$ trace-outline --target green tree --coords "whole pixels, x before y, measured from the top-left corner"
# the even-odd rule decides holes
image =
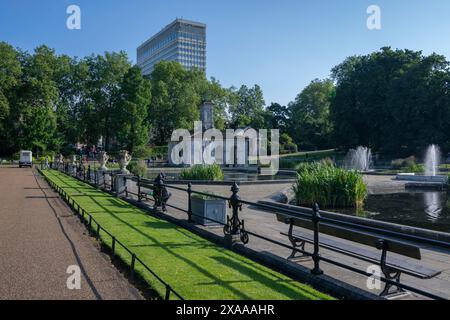
[[[335,140],[338,146],[353,147],[357,145],[369,146],[376,150],[393,154],[409,155],[413,153],[419,153],[427,144],[434,143],[449,147],[449,142],[445,135],[449,128],[449,95],[448,84],[449,76],[448,63],[444,57],[434,54],[427,57],[420,52],[408,50],[393,50],[387,47],[366,56],[350,57],[331,71],[336,83],[336,95],[332,102],[331,113],[335,130]]]
[[[223,88],[219,82],[215,78],[211,78],[211,80],[207,80],[204,72],[198,70],[194,70],[188,73],[195,87],[195,90],[199,96],[201,101],[207,101],[213,103],[214,107],[214,122],[215,128],[221,130],[225,129],[226,124],[228,120],[226,111],[228,106],[229,98],[229,91]]]
[[[10,45],[4,42],[0,42],[0,155],[14,152],[16,139],[11,140],[12,135],[10,133],[13,124],[12,119],[10,116],[10,101],[13,102],[15,93],[14,88],[19,85],[20,81],[21,81],[22,69],[20,61],[20,53]]]
[[[237,90],[230,88],[230,100],[229,110],[231,118],[230,121],[230,125],[234,128],[249,126],[255,129],[263,128],[265,123],[265,115],[264,106],[265,104],[261,88],[257,85],[251,88],[243,85]]]
[[[176,62],[162,61],[155,65],[154,69],[151,75],[152,89],[152,101],[149,110],[149,116],[152,127],[153,141],[156,145],[164,145],[170,140],[173,130],[180,128],[191,130],[193,129],[194,121],[198,120],[200,115],[199,110],[199,106],[201,102],[201,98],[196,89],[196,85],[191,81],[192,77],[191,71],[185,70],[183,66]]]
[[[25,53],[21,53],[21,60],[23,72],[20,85],[15,87],[14,107],[10,117],[11,125],[11,137],[14,136],[17,142],[16,149],[31,149],[36,152],[52,148],[57,148],[61,142],[57,140],[56,131],[56,118],[54,110],[58,97],[58,89],[55,80],[55,71],[58,67],[57,58],[53,50],[45,46],[41,46],[36,48],[33,55]]]
[[[290,111],[291,111],[288,107],[280,105],[279,103],[272,103],[266,108],[265,115],[265,119],[267,129],[279,129],[281,134],[283,134],[287,132],[290,119]]]
[[[289,108],[291,116],[289,128],[289,132],[295,142],[303,148],[309,149],[314,148],[325,148],[330,146],[330,140],[332,132],[332,123],[330,117],[330,106],[332,98],[334,97],[335,89],[332,81],[328,79],[324,80],[315,79],[296,97],[295,101],[289,104]]]
[[[128,70],[124,77],[120,86],[119,97],[117,105],[118,109],[114,113],[118,116],[116,120],[117,143],[132,152],[138,147],[146,145],[149,141],[149,127],[148,110],[151,99],[151,85],[150,81],[142,76],[140,68],[137,65]]]
[[[107,52],[103,55],[92,56],[85,59],[90,75],[85,87],[86,98],[82,106],[83,110],[81,111],[84,128],[84,142],[95,146],[102,136],[105,150],[109,151],[113,148],[114,132],[119,115],[117,106],[120,89],[120,85],[124,77],[131,65],[125,52]]]

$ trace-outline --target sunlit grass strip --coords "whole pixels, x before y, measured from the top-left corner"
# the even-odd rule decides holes
[[[279,300],[292,299],[332,299],[327,295],[319,292],[309,286],[296,281],[233,252],[210,242],[187,230],[154,217],[124,201],[102,192],[86,184],[57,171],[48,170],[42,172],[74,199],[75,203],[92,215],[98,223],[131,250],[148,266],[175,289],[183,298],[191,300],[242,299],[275,299]],[[158,281],[137,262],[136,270],[159,294],[164,295],[165,290]],[[130,263],[130,253],[116,246],[117,255],[126,263]],[[100,238],[106,246],[111,247],[111,237],[101,233]]]
[[[360,173],[339,168],[332,165],[321,163],[312,163],[310,164],[301,164],[298,169],[298,176],[297,181],[293,188],[294,189],[297,205],[311,206],[312,204],[317,203],[324,208],[362,207],[367,195],[367,188]]]
[[[325,150],[305,152],[301,152],[290,154],[280,155],[280,168],[285,169],[293,169],[297,170],[302,163],[307,162],[318,161],[327,157],[335,156],[338,154],[334,148],[329,150]]]

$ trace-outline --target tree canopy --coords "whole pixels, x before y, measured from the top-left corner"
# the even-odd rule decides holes
[[[291,119],[289,129],[289,133],[300,146],[307,149],[316,148],[329,148],[331,145],[332,131],[332,123],[330,117],[330,105],[335,93],[335,88],[333,83],[330,79],[322,80],[315,79],[296,97],[295,101],[289,104]]]
[[[334,126],[334,138],[337,145],[345,147],[352,147],[358,145],[369,146],[376,150],[394,154],[396,153],[411,154],[432,143],[438,144],[447,149],[450,147],[448,136],[450,125],[449,65],[445,57],[435,54],[426,57],[420,52],[408,50],[395,50],[387,47],[368,55],[350,57],[332,70],[332,76],[336,83],[336,94],[331,105],[331,116]]]
[[[155,65],[153,72],[146,78],[138,66],[133,66],[124,52],[107,52],[82,58],[72,58],[66,55],[57,55],[54,50],[45,46],[39,46],[31,53],[17,49],[4,42],[0,42],[0,155],[9,155],[23,149],[44,152],[48,151],[70,153],[78,142],[88,146],[97,146],[100,140],[107,151],[126,149],[132,152],[147,145],[166,145],[174,129],[192,129],[195,120],[199,120],[199,107],[203,101],[213,102],[215,127],[219,129],[244,127],[280,129],[284,151],[290,152],[298,147],[305,150],[335,147],[350,148],[360,145],[367,146],[378,152],[407,155],[416,154],[429,144],[438,144],[446,151],[450,151],[450,140],[447,133],[450,129],[450,63],[442,56],[434,53],[425,57],[421,51],[396,50],[386,47],[367,55],[350,57],[332,69],[330,79],[314,80],[298,94],[294,101],[285,106],[275,102],[266,107],[262,90],[258,85],[224,88],[215,78],[207,79],[205,73],[197,69],[189,70],[175,61],[162,61]]]

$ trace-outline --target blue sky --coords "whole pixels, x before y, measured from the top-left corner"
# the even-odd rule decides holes
[[[331,68],[350,55],[368,53],[385,46],[423,50],[426,54],[437,52],[450,59],[450,1],[446,0],[289,0],[77,0],[0,0],[0,40],[30,51],[40,44],[46,44],[59,52],[79,57],[96,53],[123,50],[127,52],[131,60],[135,62],[137,46],[177,17],[199,21],[207,24],[207,75],[216,77],[224,86],[234,86],[259,84],[263,88],[266,104],[275,101],[285,104],[292,100],[312,79],[328,77]],[[367,7],[372,4],[380,5],[382,16],[382,30],[372,32],[366,28]],[[66,7],[72,4],[80,5],[82,16],[82,30],[68,30],[66,26]]]

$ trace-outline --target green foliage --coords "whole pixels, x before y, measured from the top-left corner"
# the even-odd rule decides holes
[[[131,66],[131,65],[125,52],[107,52],[103,55],[91,56],[84,59],[89,71],[85,85],[83,95],[84,100],[81,106],[81,114],[80,121],[84,124],[83,140],[92,145],[96,145],[100,137],[103,137],[104,148],[108,151],[115,149],[120,149],[121,146],[113,147],[112,142],[114,139],[114,133],[121,125],[118,120],[124,115],[121,108],[125,104],[119,95],[124,94],[133,95],[134,92],[123,92],[126,88],[121,88],[124,78]],[[129,118],[133,118],[133,115],[126,115],[128,119],[124,123],[125,126],[129,126]],[[132,109],[136,101],[130,101],[131,106],[125,106],[129,109]],[[125,133],[122,132],[121,141],[128,132],[125,128]],[[128,88],[134,90],[137,88]]]
[[[402,159],[396,159],[391,162],[391,165],[394,170],[398,170],[403,172],[416,173],[424,173],[425,169],[424,165],[418,164],[416,163],[416,159],[414,156],[410,156],[410,157]]]
[[[280,136],[280,153],[283,154],[287,154],[296,153],[298,152],[298,148],[296,144],[294,143],[292,138],[286,133],[285,133]]]
[[[298,176],[297,181],[293,188],[295,195],[297,204],[300,205],[310,206],[317,202],[323,208],[361,207],[367,195],[367,189],[361,174],[355,171],[350,171],[327,164],[323,163],[304,163],[299,166],[298,171]]]
[[[407,166],[405,170],[407,172],[414,173],[418,173],[420,174],[425,172],[425,166],[421,164],[412,164],[408,166]]]
[[[373,150],[402,155],[406,154],[417,153],[430,143],[440,144],[444,149],[450,147],[447,135],[450,129],[450,93],[447,88],[450,78],[449,65],[445,57],[435,54],[424,56],[421,51],[401,50],[393,50],[387,47],[368,55],[351,57],[333,69],[332,73],[336,84],[336,94],[331,106],[331,114],[335,131],[335,140],[338,145],[346,148],[360,145],[371,146]]]
[[[283,169],[297,169],[300,164],[299,160],[286,158],[280,158],[280,168]]]
[[[146,145],[142,145],[135,148],[132,154],[134,158],[141,159],[146,159],[150,157],[152,152],[152,148]]]
[[[206,194],[208,195],[202,194],[192,194],[191,198],[195,198],[203,200],[220,200],[220,199],[214,196],[219,196],[221,195],[211,192],[210,192]]]
[[[143,147],[148,143],[149,137],[149,131],[148,110],[151,100],[151,85],[150,81],[142,76],[139,66],[134,66],[127,71],[122,80],[119,94],[118,109],[115,113],[116,117],[115,121],[117,140],[119,146],[133,153],[137,147]]]
[[[191,180],[224,181],[224,174],[221,167],[217,164],[212,165],[196,165],[190,168],[185,169],[182,171],[180,176],[182,180]]]
[[[136,162],[130,162],[127,167],[127,168],[130,172],[136,176],[143,177],[147,174],[147,168],[146,164],[144,160],[139,160]]]
[[[230,126],[234,128],[250,126],[254,129],[259,129],[264,128],[266,122],[264,108],[265,104],[261,88],[257,85],[251,88],[243,85],[237,91],[234,87],[230,89],[230,99],[229,112],[231,116],[230,122]]]
[[[331,146],[332,123],[330,117],[330,105],[335,93],[335,88],[333,83],[330,79],[322,80],[315,79],[296,97],[295,101],[289,104],[291,116],[289,131],[295,142],[302,148],[308,149],[315,148],[326,148]]]
[[[410,157],[402,159],[396,159],[391,162],[391,165],[393,169],[399,169],[416,165],[416,159],[414,156],[410,156]]]
[[[300,164],[304,162],[320,161],[325,158],[336,155],[336,151],[333,149],[329,150],[324,150],[308,152],[301,152],[290,154],[280,155],[280,168],[285,169],[297,169]]]
[[[264,114],[265,118],[265,125],[267,129],[279,129],[281,134],[287,133],[292,109],[289,107],[283,106],[277,103],[271,103],[266,109]]]
[[[154,69],[151,75],[152,87],[152,100],[149,111],[151,124],[152,124],[155,143],[159,145],[164,145],[170,140],[173,130],[181,128],[188,129],[193,129],[194,121],[199,120],[199,106],[201,102],[201,97],[197,92],[193,81],[187,81],[193,77],[182,65],[176,62],[162,61],[155,65]]]

